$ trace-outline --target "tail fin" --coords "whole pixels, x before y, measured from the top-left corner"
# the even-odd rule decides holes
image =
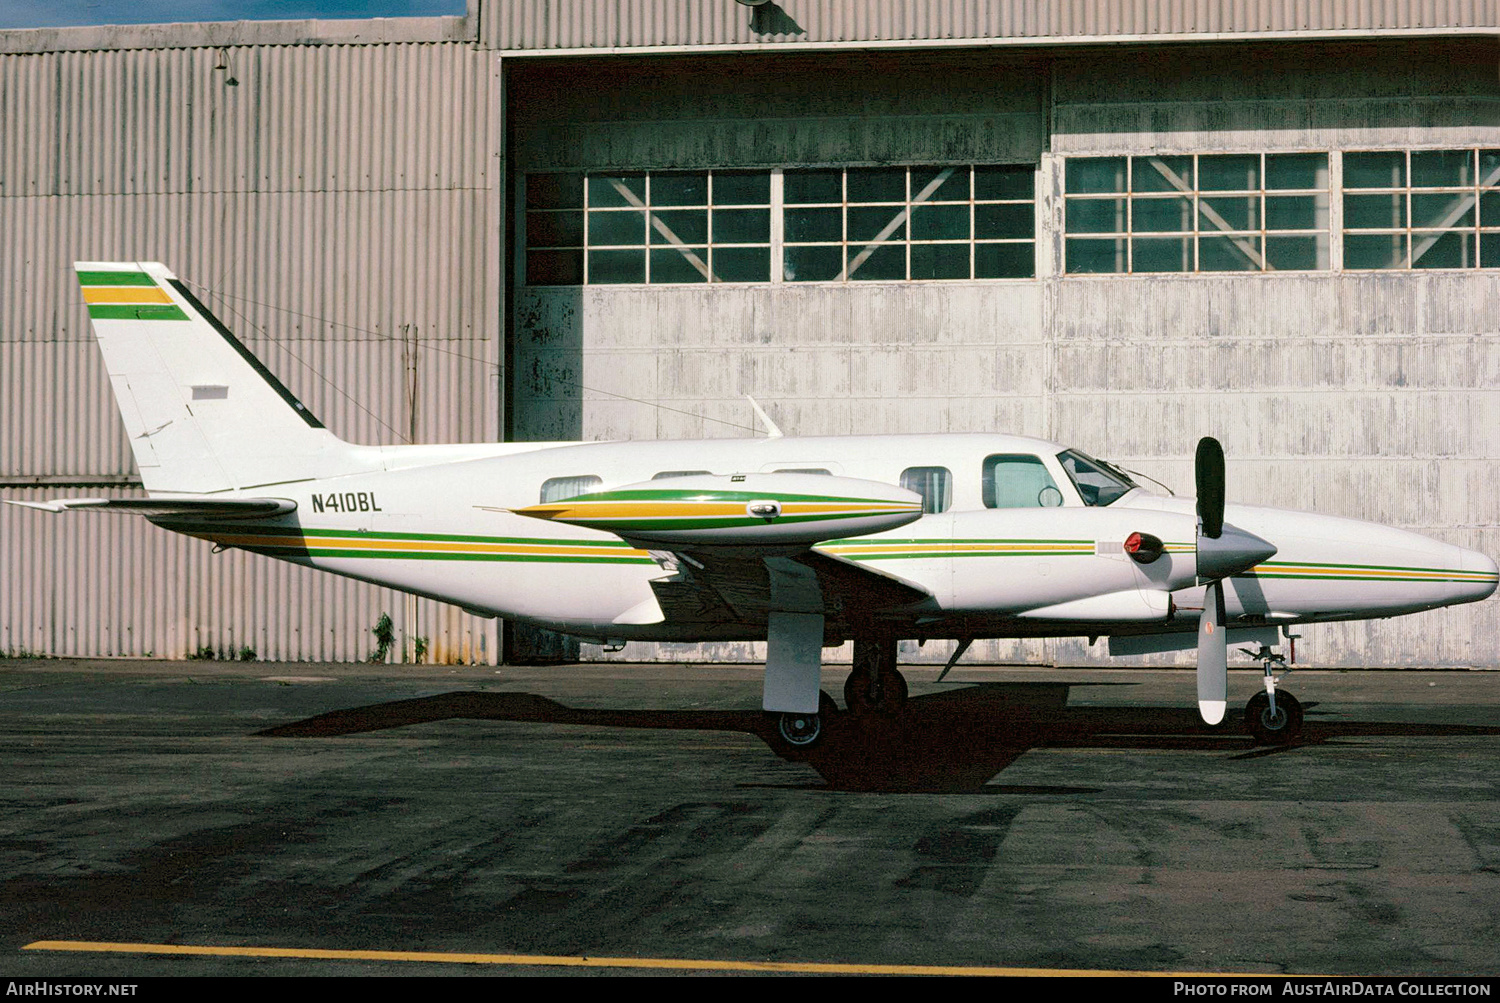
[[[261,487],[283,482],[350,472],[350,446],[331,434],[166,267],[158,263],[79,263],[75,265],[93,326],[147,492],[206,493]]]

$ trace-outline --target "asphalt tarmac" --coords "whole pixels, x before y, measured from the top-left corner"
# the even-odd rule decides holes
[[[832,718],[822,744],[799,760],[773,751],[753,667],[588,665],[541,668],[33,660],[0,663],[0,976],[657,974],[734,972],[736,965],[881,967],[1393,975],[1495,975],[1500,963],[1500,672],[1296,672],[1288,683],[1308,710],[1303,740],[1287,748],[1256,747],[1236,724],[1208,730],[1195,719],[1192,672],[959,667],[940,685],[932,668],[907,668],[912,698],[901,718]],[[1258,673],[1231,672],[1232,708],[1256,692]],[[844,670],[828,669],[824,688],[838,694]]]

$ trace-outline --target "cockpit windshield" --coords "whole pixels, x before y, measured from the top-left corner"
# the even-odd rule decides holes
[[[1104,461],[1097,460],[1076,450],[1068,450],[1058,454],[1057,458],[1075,485],[1086,506],[1107,506],[1138,486],[1124,471]]]

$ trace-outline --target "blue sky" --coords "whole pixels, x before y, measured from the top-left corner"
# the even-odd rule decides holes
[[[203,21],[463,15],[466,11],[465,0],[134,0],[0,0],[0,29],[115,24],[128,24]]]

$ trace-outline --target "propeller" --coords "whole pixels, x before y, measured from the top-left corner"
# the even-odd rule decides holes
[[[1198,444],[1195,462],[1198,526],[1196,549],[1198,582],[1206,586],[1203,611],[1199,620],[1196,681],[1200,715],[1207,724],[1213,725],[1223,721],[1227,706],[1227,666],[1228,650],[1223,579],[1254,567],[1275,554],[1277,548],[1260,537],[1224,523],[1225,493],[1225,462],[1221,444],[1213,437],[1203,437]]]

